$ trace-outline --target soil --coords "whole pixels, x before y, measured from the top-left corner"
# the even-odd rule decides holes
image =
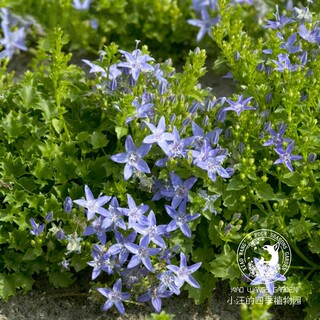
[[[83,273],[80,278],[71,288],[65,289],[54,289],[45,279],[40,277],[36,283],[33,290],[26,294],[19,294],[14,297],[9,298],[8,302],[0,301],[0,320],[39,320],[43,319],[58,320],[141,320],[146,319],[150,314],[155,312],[151,303],[139,304],[125,304],[126,311],[125,315],[120,316],[114,306],[107,312],[100,311],[105,300],[100,294],[96,295],[103,300],[98,302],[92,298],[94,296],[88,294],[90,275]],[[175,315],[174,320],[241,320],[240,305],[230,304],[229,300],[231,296],[230,289],[227,281],[217,283],[216,288],[213,288],[213,295],[211,300],[199,305],[195,305],[193,300],[188,298],[186,292],[182,292],[180,296],[174,296],[170,298],[162,300],[162,308],[166,313]],[[305,316],[303,312],[303,305],[299,306],[273,306],[271,310],[274,320],[303,320]]]

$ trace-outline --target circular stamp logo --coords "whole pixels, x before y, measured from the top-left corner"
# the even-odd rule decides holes
[[[272,230],[266,229],[260,229],[250,233],[242,239],[238,247],[237,254],[237,262],[240,269],[243,274],[246,281],[252,281],[263,273],[268,275],[268,281],[273,282],[279,279],[279,275],[284,275],[289,269],[291,261],[291,250],[289,245],[285,238],[280,234]]]

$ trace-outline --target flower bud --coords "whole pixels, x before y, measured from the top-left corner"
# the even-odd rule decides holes
[[[53,212],[51,211],[48,213],[47,214],[45,218],[46,221],[49,222],[53,219]]]
[[[250,218],[250,221],[255,222],[259,220],[259,215],[257,214],[253,216]]]
[[[308,162],[311,163],[315,162],[315,161],[317,158],[317,154],[315,153],[310,153],[308,157]]]
[[[64,209],[64,210],[66,213],[70,213],[72,209],[73,203],[72,204],[72,199],[70,197],[66,197],[63,205]]]
[[[269,103],[271,102],[272,98],[272,92],[268,92],[270,93],[267,93],[266,98],[266,102]]]
[[[241,216],[241,213],[235,213],[233,216],[232,220],[235,221],[239,220]]]

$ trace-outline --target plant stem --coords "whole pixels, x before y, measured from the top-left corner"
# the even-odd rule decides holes
[[[294,250],[299,257],[315,269],[318,270],[320,270],[320,266],[315,263],[305,256],[293,241],[289,241],[290,245]]]

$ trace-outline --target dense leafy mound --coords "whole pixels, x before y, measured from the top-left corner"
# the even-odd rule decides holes
[[[33,2],[12,1],[10,10],[2,8],[1,92],[0,129],[0,194],[3,202],[0,211],[0,241],[2,252],[0,259],[0,294],[5,300],[19,289],[31,290],[36,274],[46,274],[54,287],[67,287],[77,280],[76,273],[84,269],[92,270],[93,287],[107,299],[104,311],[115,305],[122,314],[127,300],[150,301],[158,313],[161,309],[161,299],[180,294],[185,288],[198,304],[210,297],[218,279],[228,280],[243,307],[243,317],[257,319],[273,304],[305,304],[306,320],[319,317],[319,255],[320,251],[319,206],[319,97],[320,82],[319,47],[320,42],[319,15],[309,0],[306,7],[289,7],[282,13],[277,5],[275,15],[268,20],[258,14],[259,23],[253,26],[256,7],[249,1],[199,1],[179,3],[175,1],[98,1],[94,2],[68,1],[41,1],[37,10],[30,12]],[[234,80],[235,92],[231,97],[215,97],[211,88],[204,88],[199,81],[206,73],[206,50],[197,48],[190,51],[180,72],[173,67],[171,60],[157,62],[150,51],[166,39],[162,54],[177,55],[171,48],[179,44],[192,45],[195,34],[187,33],[199,26],[198,39],[208,48],[210,44],[205,37],[207,32],[219,50],[215,68],[223,67]],[[271,243],[254,251],[254,279],[242,274],[238,264],[240,242],[251,232],[260,229],[273,231],[283,236],[291,250],[291,266],[284,275],[278,264],[270,267]],[[8,71],[9,60],[19,50],[28,51],[32,59],[27,71],[16,82]],[[81,50],[88,56],[90,50],[97,53],[97,60],[83,59],[80,67],[70,62],[72,55],[69,50]],[[28,37],[42,36],[34,47],[26,38],[26,29],[32,30]],[[105,45],[103,35],[118,42]],[[106,10],[111,18],[105,24],[102,19]],[[48,19],[40,15],[40,9],[47,13]],[[74,18],[71,24],[66,22],[72,13]]]

